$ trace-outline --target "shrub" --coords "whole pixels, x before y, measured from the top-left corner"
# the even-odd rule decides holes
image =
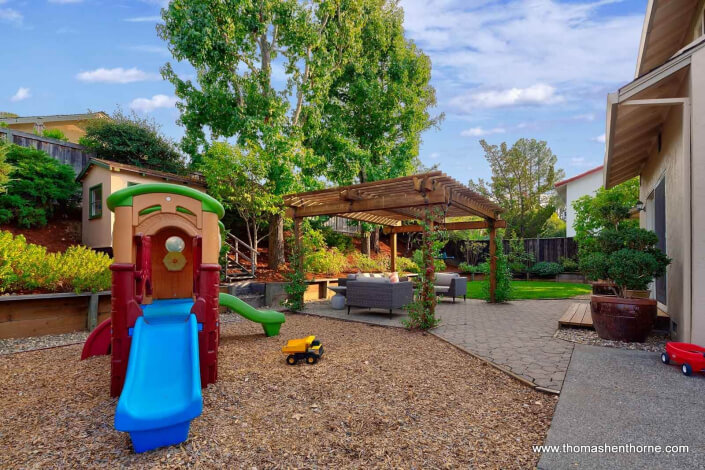
[[[51,138],[63,141],[68,142],[68,137],[59,129],[46,129],[42,131],[42,136],[44,137]]]
[[[397,257],[396,263],[396,267],[398,272],[410,272],[417,273],[419,268],[410,258],[401,257]]]
[[[331,248],[336,248],[343,253],[347,253],[353,249],[353,241],[351,237],[347,235],[335,231],[329,227],[323,227],[321,230],[326,245]]]
[[[27,243],[22,235],[14,236],[9,232],[0,230],[0,292],[9,292],[33,290],[38,289],[53,292],[66,292],[70,291],[81,292],[90,291],[95,292],[109,289],[111,284],[110,266],[111,260],[107,255],[95,252],[83,246],[72,246],[63,253],[47,253],[45,247]]]
[[[596,239],[591,252],[582,252],[580,259],[580,268],[589,280],[610,280],[617,286],[618,294],[623,297],[626,290],[646,290],[653,279],[665,275],[667,267],[671,261],[657,246],[658,239],[655,233],[644,229],[618,224],[617,228],[611,228],[602,230]]]
[[[292,271],[286,273],[285,277],[288,282],[284,288],[287,294],[287,298],[283,303],[284,306],[295,312],[301,311],[304,306],[304,295],[308,286],[305,275],[304,268],[304,263],[300,261],[306,259],[307,255],[307,251],[304,244],[300,249],[294,240],[290,240],[290,245],[294,247],[291,254],[290,265]]]
[[[329,275],[335,275],[347,269],[348,263],[347,257],[336,248],[332,248],[328,250],[321,250],[310,253],[304,262],[305,270],[310,272]]]
[[[564,271],[560,263],[550,262],[540,262],[533,265],[531,269],[531,273],[537,276],[547,278],[554,277]]]
[[[6,152],[6,162],[13,166],[10,175],[10,179],[6,186],[6,192],[0,195],[0,223],[16,222],[19,226],[26,227],[46,225],[47,221],[54,213],[57,208],[69,206],[78,194],[79,186],[75,179],[73,167],[59,163],[43,151],[14,145],[10,145]]]
[[[413,252],[412,256],[412,260],[417,267],[416,273],[420,273],[425,265],[423,258],[423,254],[422,250],[418,249]],[[436,251],[436,255],[434,257],[434,272],[441,272],[445,270],[446,266],[445,261],[437,258],[438,254]]]
[[[508,265],[512,273],[517,274],[527,274],[527,278],[530,270],[530,266],[534,263],[535,259],[533,253],[526,252],[524,246],[524,241],[520,239],[514,239],[509,241],[509,254],[507,255]],[[502,249],[503,245],[497,242],[497,252],[503,251]]]
[[[564,272],[577,272],[579,268],[578,262],[574,259],[565,257],[561,257],[559,260]]]
[[[353,254],[352,267],[358,269],[363,272],[382,272],[389,271],[391,262],[389,256],[384,255],[380,255],[376,258],[371,258],[370,256],[360,253]]]
[[[86,134],[79,140],[80,144],[92,150],[98,158],[102,158],[122,163],[174,173],[183,173],[185,169],[184,159],[173,143],[161,134],[159,126],[152,120],[142,118],[134,113],[128,115],[118,110],[111,115],[111,120],[103,119],[95,119],[90,121],[86,127]]]
[[[466,274],[474,273],[478,273],[482,272],[482,268],[478,265],[472,265],[468,263],[462,262],[458,265],[459,272]]]

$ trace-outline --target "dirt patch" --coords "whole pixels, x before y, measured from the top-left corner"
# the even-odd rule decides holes
[[[544,442],[556,399],[533,391],[500,372],[429,335],[325,319],[294,315],[288,316],[280,337],[264,338],[260,325],[244,321],[223,325],[218,383],[204,390],[204,414],[192,422],[189,440],[184,444],[137,455],[132,453],[129,435],[113,430],[113,420],[116,401],[108,396],[109,357],[78,361],[80,345],[0,356],[0,408],[0,468],[98,467],[169,468],[199,467],[208,468],[360,468],[383,467],[406,468],[535,468],[538,458],[530,446]],[[286,339],[317,334],[327,351],[317,365],[287,366],[279,349]]]
[[[22,234],[28,242],[46,247],[48,252],[64,252],[69,246],[81,244],[81,221],[70,219],[57,219],[51,221],[43,227],[27,229],[11,225],[1,225],[0,230],[11,232],[14,236]]]

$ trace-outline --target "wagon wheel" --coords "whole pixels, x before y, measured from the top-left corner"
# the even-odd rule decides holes
[[[685,363],[681,365],[681,370],[684,375],[689,376],[692,374],[692,368],[689,364]]]
[[[661,354],[661,360],[663,364],[668,364],[670,363],[670,359],[667,353],[665,353],[665,352]]]
[[[306,358],[306,362],[311,365],[316,363],[318,358],[314,355],[313,354],[309,354]]]
[[[294,365],[298,362],[297,361],[294,355],[288,355],[286,359],[287,364],[292,365]]]

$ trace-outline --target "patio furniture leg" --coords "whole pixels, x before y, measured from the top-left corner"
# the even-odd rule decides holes
[[[348,306],[347,311],[348,316],[350,313],[351,306]]]
[[[465,303],[466,299],[466,295],[463,295],[464,301]]]
[[[455,296],[453,296],[452,304],[453,303],[454,305],[455,301]]]
[[[390,309],[389,312],[389,318],[392,319],[392,309]]]

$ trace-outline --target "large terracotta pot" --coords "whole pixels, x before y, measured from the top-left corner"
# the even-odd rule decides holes
[[[604,296],[592,295],[591,300],[591,311],[593,323],[599,337],[604,339],[631,342],[644,342],[651,331],[657,316],[657,303],[655,299],[630,299],[613,296]]]

